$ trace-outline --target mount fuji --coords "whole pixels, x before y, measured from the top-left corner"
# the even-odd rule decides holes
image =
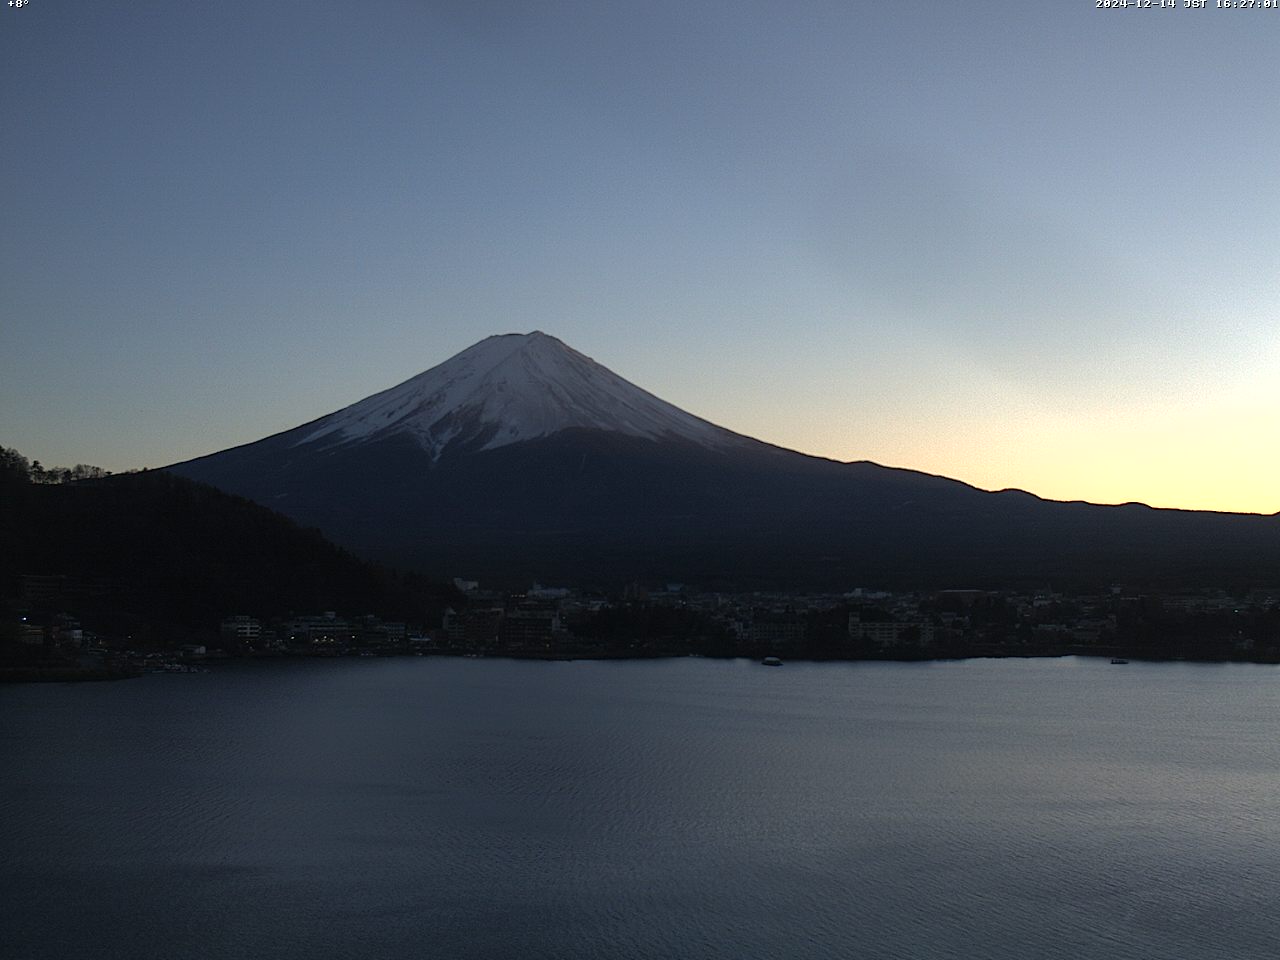
[[[862,462],[842,463],[783,449],[719,427],[659,399],[551,336],[537,332],[490,337],[399,385],[281,434],[169,467],[171,471],[262,503],[373,559],[442,576],[475,576],[517,585],[534,579],[604,585],[635,579],[683,580],[707,587],[847,588],[862,583],[893,585],[1001,584],[1044,580],[1230,582],[1267,580],[1280,571],[1280,518],[1045,501],[1021,491],[986,492],[947,478]]]

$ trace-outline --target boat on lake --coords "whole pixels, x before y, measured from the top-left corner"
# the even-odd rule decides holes
[[[782,663],[781,659],[775,656],[767,656],[760,662],[764,665],[769,666],[781,666]]]

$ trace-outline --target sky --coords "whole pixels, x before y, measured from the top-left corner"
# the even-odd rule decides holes
[[[0,10],[0,442],[48,465],[94,464],[115,470],[165,465],[287,430],[404,380],[491,334],[542,329],[675,405],[741,433],[816,455],[924,470],[992,489],[1015,487],[1055,499],[1269,513],[1280,507],[1280,9],[1097,8],[1095,0],[830,2],[418,2],[195,4],[102,0],[35,0]]]

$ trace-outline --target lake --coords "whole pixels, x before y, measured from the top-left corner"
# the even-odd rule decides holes
[[[1280,957],[1280,669],[1256,665],[1128,664],[1082,659],[760,665],[744,661],[540,662],[435,658],[239,663],[196,675],[159,675],[116,683],[0,686],[0,954],[12,960],[88,958],[913,958],[1242,960]]]

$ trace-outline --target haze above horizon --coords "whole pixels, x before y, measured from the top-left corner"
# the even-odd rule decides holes
[[[323,3],[179,8],[34,1],[0,13],[0,187],[7,229],[0,233],[0,441],[48,464],[93,463],[115,470],[177,462],[293,428],[414,376],[495,332],[541,329],[679,408],[739,433],[823,457],[884,463],[1054,498],[1266,513],[1280,512],[1280,339],[1280,195],[1266,164],[1280,146],[1269,98],[1280,10],[1101,10],[1085,0],[980,5],[799,3],[595,5]]]

